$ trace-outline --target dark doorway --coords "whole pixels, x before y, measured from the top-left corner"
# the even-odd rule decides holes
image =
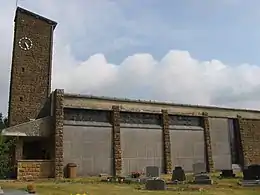
[[[35,138],[31,137],[30,139],[29,137],[23,140],[23,159],[28,160],[50,160],[50,148],[48,145],[49,140],[48,140],[44,138]]]

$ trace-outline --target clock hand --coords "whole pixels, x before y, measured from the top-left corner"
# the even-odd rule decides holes
[[[27,42],[25,42],[25,45],[28,50],[29,48],[29,46]]]

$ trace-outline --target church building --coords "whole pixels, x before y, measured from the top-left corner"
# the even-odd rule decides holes
[[[16,169],[16,179],[26,179],[53,178],[60,179],[64,177],[68,163],[77,163],[77,175],[81,177],[94,176],[103,173],[111,175],[126,175],[134,171],[144,171],[146,166],[159,166],[162,173],[171,173],[175,166],[182,166],[186,172],[191,172],[193,163],[202,162],[206,164],[205,171],[211,172],[226,169],[230,169],[234,166],[244,166],[252,164],[260,164],[260,111],[203,106],[189,105],[162,102],[121,99],[110,97],[103,97],[88,95],[71,94],[61,89],[51,90],[51,86],[53,43],[53,35],[57,23],[54,21],[20,7],[16,11],[14,32],[8,115],[9,126],[1,133],[5,136],[17,137],[17,142],[13,156]]]

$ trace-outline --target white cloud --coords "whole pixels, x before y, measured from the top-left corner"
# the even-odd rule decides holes
[[[260,94],[260,79],[258,76],[260,73],[260,67],[246,64],[234,66],[229,66],[217,60],[205,62],[193,59],[187,51],[183,51],[173,50],[166,54],[163,59],[157,61],[149,54],[137,54],[127,57],[121,64],[117,65],[108,63],[103,55],[99,54],[92,56],[85,61],[71,66],[61,73],[56,72],[54,75],[60,75],[54,78],[54,87],[60,87],[65,88],[67,92],[80,93],[85,93],[114,96],[125,97],[141,98],[192,104],[214,105],[229,106],[243,108],[260,108],[260,101],[256,101]]]
[[[55,41],[53,71],[53,88],[65,88],[66,92],[85,93],[96,95],[100,95],[168,101],[179,103],[213,105],[260,109],[260,76],[260,70],[259,66],[247,64],[229,65],[218,60],[202,61],[193,58],[188,51],[171,50],[161,59],[155,59],[150,53],[137,53],[127,57],[119,64],[111,64],[102,52],[123,50],[133,45],[141,45],[139,37],[133,39],[129,34],[145,35],[149,36],[153,28],[147,24],[146,26],[141,24],[147,22],[143,19],[127,20],[119,5],[111,1],[94,1],[87,1],[79,0],[77,4],[72,1],[54,1],[46,0],[32,1],[23,1],[24,6],[31,10],[58,21],[58,25],[55,31]],[[0,55],[0,112],[7,112],[12,45],[14,5],[7,3],[0,10],[0,35],[1,50]],[[74,45],[81,41],[80,54],[86,53],[85,61],[81,55],[81,61],[77,56],[77,50]],[[162,24],[164,29],[171,29],[166,24]],[[118,33],[123,30],[130,34]],[[153,21],[162,22],[155,17]],[[90,56],[88,54],[93,52],[98,53]]]

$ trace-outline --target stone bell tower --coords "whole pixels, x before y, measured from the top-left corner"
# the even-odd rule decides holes
[[[51,89],[52,58],[53,42],[53,33],[57,23],[53,21],[31,12],[22,8],[18,7],[16,11],[15,20],[12,60],[11,75],[9,98],[9,113],[8,111],[9,126],[17,125],[31,120],[37,118],[45,103],[50,93]]]

